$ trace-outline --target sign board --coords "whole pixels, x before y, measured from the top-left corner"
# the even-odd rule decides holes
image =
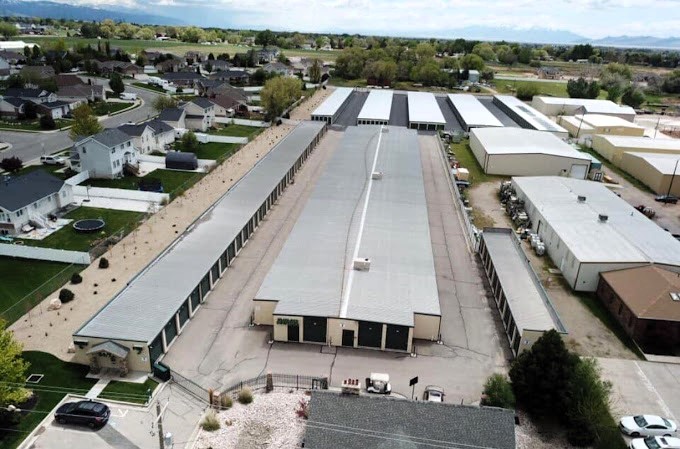
[[[418,378],[417,376],[409,380],[409,386],[413,386],[418,383]]]

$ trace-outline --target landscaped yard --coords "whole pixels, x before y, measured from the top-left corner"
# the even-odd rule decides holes
[[[35,412],[30,411],[24,414],[16,426],[10,427],[10,431],[6,432],[0,431],[0,446],[5,449],[15,449],[21,442],[45,417],[47,412],[51,411],[63,398],[67,393],[71,393],[84,395],[96,382],[96,380],[84,378],[89,370],[88,366],[64,362],[48,353],[29,351],[23,353],[23,357],[31,364],[26,374],[40,374],[44,376],[38,385],[26,385],[37,394],[37,402],[26,406],[28,410],[35,410]]]
[[[0,257],[0,318],[10,323],[14,322],[30,309],[67,282],[73,273],[81,272],[86,266],[44,261],[4,257]]]
[[[215,130],[209,132],[209,134],[221,136],[246,137],[249,138],[260,132],[261,132],[262,128],[242,125],[233,124],[229,124],[222,128]]]
[[[159,383],[151,379],[147,379],[143,384],[117,381],[111,381],[97,397],[101,399],[108,399],[141,404],[145,404]]]
[[[97,233],[85,234],[76,232],[71,225],[66,226],[42,240],[23,240],[24,244],[28,246],[37,246],[79,251],[88,251],[96,242],[117,232],[123,230],[124,236],[136,227],[143,216],[143,213],[105,209],[79,207],[66,215],[65,217],[74,220],[100,218],[106,222],[106,225],[102,231]]]
[[[238,150],[240,146],[239,144],[224,143],[210,142],[211,143],[200,144],[198,151],[195,153],[198,159],[203,159],[214,160],[220,162],[228,158]]]
[[[0,128],[12,129],[13,130],[36,131],[46,131],[42,129],[38,120],[9,121],[2,120],[0,123]],[[66,119],[55,119],[56,128],[54,129],[59,129],[63,127],[71,125],[73,121]]]
[[[181,191],[185,190],[199,180],[204,175],[201,173],[188,172],[171,170],[157,169],[145,176],[151,178],[159,179],[163,186],[164,193],[169,193],[173,198],[178,195]],[[89,185],[93,187],[110,188],[133,190],[138,190],[138,186],[139,182],[142,178],[131,176],[124,176],[126,177],[115,179],[92,179],[87,181],[82,185]]]
[[[162,87],[154,85],[144,83],[134,82],[136,83],[132,83],[132,85],[143,89],[147,89],[159,92],[166,93],[166,92]]]
[[[93,109],[96,115],[101,116],[118,112],[129,107],[134,104],[131,102],[98,102],[94,104]]]

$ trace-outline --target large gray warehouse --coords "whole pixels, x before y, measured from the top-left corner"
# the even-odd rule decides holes
[[[182,331],[196,311],[206,300],[210,292],[295,175],[325,132],[326,123],[302,122],[267,154],[240,180],[174,242],[72,336],[76,349],[75,360],[96,369],[110,367],[122,370],[149,371]]]
[[[517,98],[510,95],[495,95],[492,102],[516,122],[523,128],[552,133],[560,137],[565,138],[569,137],[568,131],[552,121],[546,116]]]

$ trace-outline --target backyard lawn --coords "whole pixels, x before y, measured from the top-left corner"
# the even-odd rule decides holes
[[[148,379],[142,384],[117,381],[111,381],[97,397],[101,399],[107,399],[142,404],[146,404],[150,396],[158,385],[158,383],[152,379]]]
[[[125,235],[134,229],[138,224],[143,215],[142,213],[116,210],[80,207],[68,213],[65,217],[76,221],[82,219],[102,218],[107,224],[101,232],[88,234],[79,233],[74,230],[71,224],[66,226],[42,240],[23,240],[24,244],[28,246],[37,246],[79,251],[89,251],[95,241],[99,240],[123,229]]]
[[[568,97],[567,88],[567,83],[534,81],[529,80],[525,81],[507,80],[498,79],[491,82],[491,83],[496,91],[501,94],[510,94],[515,92],[521,86],[525,86],[529,85],[537,87],[539,91],[538,95],[543,95],[557,97]],[[598,98],[606,100],[607,92],[602,90]]]
[[[262,128],[255,127],[242,125],[233,124],[229,124],[224,127],[210,132],[209,134],[221,136],[246,137],[250,138],[262,130]]]
[[[159,179],[162,184],[164,193],[168,193],[173,198],[199,180],[205,174],[201,173],[179,171],[173,170],[158,169],[146,175],[146,178],[152,178]],[[89,185],[93,187],[114,188],[132,190],[138,190],[138,183],[142,178],[131,176],[124,176],[126,177],[115,179],[94,179],[86,181],[81,185]]]
[[[5,433],[0,429],[0,447],[7,449],[15,449],[21,442],[46,416],[45,412],[52,410],[63,398],[67,393],[84,394],[95,384],[97,380],[84,378],[89,370],[88,366],[64,362],[48,353],[29,351],[23,353],[23,358],[31,364],[26,374],[40,374],[44,376],[39,384],[28,386],[37,394],[37,403],[26,405],[27,409],[37,411],[25,413],[17,425],[10,427],[10,431]]]
[[[19,121],[6,121],[2,120],[0,123],[0,128],[15,130],[32,131],[46,131],[42,129],[38,120],[34,120],[30,121],[29,120]],[[71,125],[73,121],[66,119],[57,119],[55,121],[56,129]]]
[[[105,102],[101,101],[94,104],[93,109],[96,115],[101,116],[109,114],[112,114],[127,108],[134,104],[131,102]]]
[[[210,143],[200,144],[197,152],[195,153],[198,159],[202,159],[215,160],[219,162],[229,157],[239,149],[240,145],[238,144],[227,143],[209,142]]]
[[[0,318],[10,323],[15,321],[50,294],[66,283],[73,273],[80,272],[86,266],[53,262],[4,257],[0,257]],[[23,299],[21,303],[17,302]]]

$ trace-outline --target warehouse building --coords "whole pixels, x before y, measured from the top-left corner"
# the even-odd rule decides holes
[[[493,296],[501,317],[512,352],[516,356],[522,351],[529,349],[545,332],[553,329],[562,334],[567,333],[547,293],[544,289],[520,246],[520,242],[512,229],[504,228],[484,228],[480,244],[479,252],[491,289]]]
[[[312,121],[322,121],[332,125],[340,115],[349,102],[352,94],[354,90],[351,88],[338,87],[317,109],[312,112],[311,117]]]
[[[546,116],[512,95],[495,95],[493,98],[493,104],[515,121],[523,128],[552,133],[560,137],[567,138],[569,133],[565,129],[553,122]]]
[[[474,95],[466,94],[448,94],[448,101],[455,115],[465,131],[469,132],[471,128],[490,127],[503,127],[503,124],[488,110]]]
[[[624,105],[619,105],[609,100],[573,98],[550,97],[544,96],[534,96],[531,103],[533,108],[545,115],[550,116],[569,116],[585,114],[597,114],[618,117],[633,123],[636,116],[635,110],[632,107]]]
[[[666,194],[670,191],[671,195],[680,196],[680,157],[680,153],[676,154],[647,153],[623,152],[619,167],[643,183],[657,194]]]
[[[142,271],[121,291],[73,335],[76,362],[90,365],[92,369],[111,368],[122,371],[150,371],[157,360],[166,352],[198,309],[208,298],[210,292],[294,176],[325,132],[326,123],[303,122],[279,143],[220,199],[180,236],[177,240]]]
[[[549,177],[513,177],[512,182],[518,199],[525,202],[524,207],[532,223],[532,227],[544,242],[547,252],[570,286],[576,291],[596,291],[600,273],[604,272],[653,264],[680,273],[680,242],[600,183],[553,176]]]
[[[408,110],[409,128],[421,130],[443,130],[446,125],[446,121],[433,94],[428,92],[408,92],[407,96],[408,102]]]
[[[644,136],[645,128],[634,123],[616,116],[597,114],[584,114],[572,116],[562,116],[558,117],[558,123],[569,132],[570,136],[577,137],[591,136],[596,134],[603,135],[634,136]]]
[[[393,90],[372,90],[369,94],[357,118],[357,125],[388,125],[389,123],[392,106],[393,94]]]
[[[360,126],[347,129],[293,229],[254,299],[254,320],[256,324],[273,326],[273,340],[299,342],[411,352],[414,339],[439,340],[441,318],[417,132],[401,127]]]
[[[649,153],[680,154],[680,139],[661,138],[655,139],[644,137],[612,136],[602,135],[594,135],[592,141],[592,148],[599,154],[616,165],[620,165],[622,157],[624,152]]]
[[[590,159],[587,155],[576,150],[554,134],[521,128],[473,128],[470,132],[470,147],[477,160],[485,173],[489,174],[511,176],[528,176],[553,175],[568,176],[580,179],[586,179],[590,169]]]

